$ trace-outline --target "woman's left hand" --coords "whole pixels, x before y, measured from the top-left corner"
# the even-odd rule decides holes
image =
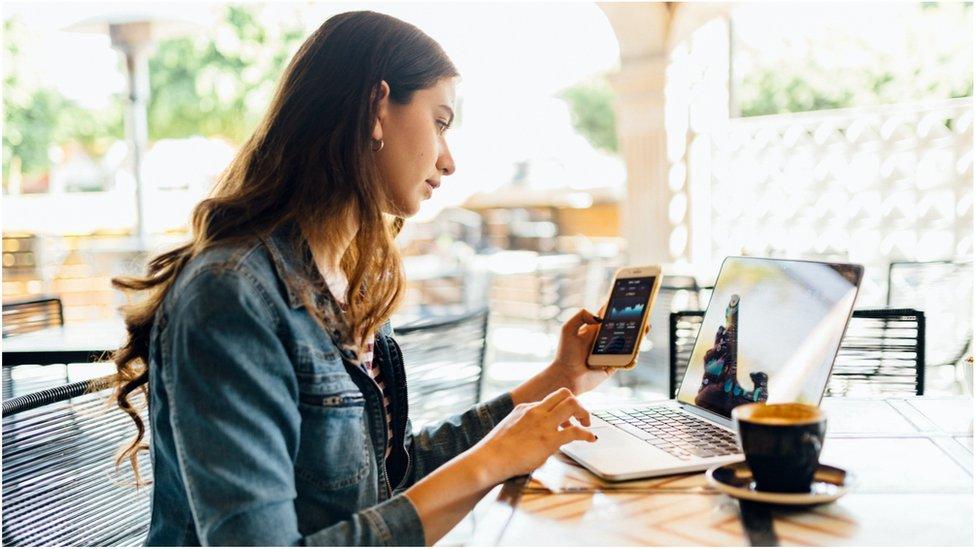
[[[593,389],[611,376],[614,369],[610,368],[592,369],[586,365],[586,360],[602,321],[603,320],[582,308],[562,326],[558,347],[552,363],[543,373],[551,377],[551,382],[557,387],[566,387],[577,395]]]
[[[593,389],[611,377],[616,368],[590,369],[585,362],[603,320],[582,308],[563,325],[555,357],[552,363],[542,371],[512,390],[511,395],[515,404],[539,401],[552,392],[565,387],[577,395]]]

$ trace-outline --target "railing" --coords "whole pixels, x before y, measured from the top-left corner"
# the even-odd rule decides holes
[[[895,259],[921,260],[971,257],[973,249],[972,136],[973,109],[971,98],[945,101],[734,119],[724,129],[705,135],[712,145],[706,154],[689,155],[689,169],[709,171],[707,198],[695,206],[710,214],[696,217],[708,236],[711,257],[716,262],[726,255],[745,254],[851,260],[864,264],[868,270],[861,301],[883,302],[883,282],[888,262]]]

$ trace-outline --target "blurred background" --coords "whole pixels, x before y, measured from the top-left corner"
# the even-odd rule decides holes
[[[485,397],[515,385],[545,366],[554,353],[559,324],[579,308],[599,309],[614,269],[627,264],[661,263],[667,277],[637,369],[619,374],[599,393],[608,399],[668,393],[668,313],[705,307],[719,264],[728,254],[852,261],[867,267],[858,307],[924,306],[928,317],[927,392],[964,393],[971,387],[971,368],[962,367],[972,333],[973,167],[973,7],[968,3],[653,4],[539,3],[526,4],[394,3],[11,3],[3,8],[3,301],[50,295],[60,299],[65,326],[117,321],[124,297],[110,287],[111,276],[143,272],[148,258],[188,238],[187,217],[261,117],[285,65],[306,36],[332,14],[353,9],[376,9],[414,23],[441,43],[461,71],[455,126],[447,134],[458,168],[400,235],[410,289],[395,326],[484,307],[490,311],[482,391]],[[897,277],[893,264],[963,266],[960,270]],[[903,304],[892,298],[892,276],[908,285]]]

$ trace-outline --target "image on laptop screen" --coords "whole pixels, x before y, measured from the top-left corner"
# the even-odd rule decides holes
[[[726,259],[721,270],[677,397],[679,401],[706,409],[729,418],[734,407],[751,402],[799,402],[819,404],[835,356],[852,310],[863,268],[856,265],[734,257]]]

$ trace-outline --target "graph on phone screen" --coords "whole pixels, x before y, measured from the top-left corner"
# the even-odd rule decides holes
[[[639,339],[641,327],[641,321],[654,284],[655,277],[636,277],[634,278],[621,278],[616,280],[592,354],[615,355],[632,353]]]

